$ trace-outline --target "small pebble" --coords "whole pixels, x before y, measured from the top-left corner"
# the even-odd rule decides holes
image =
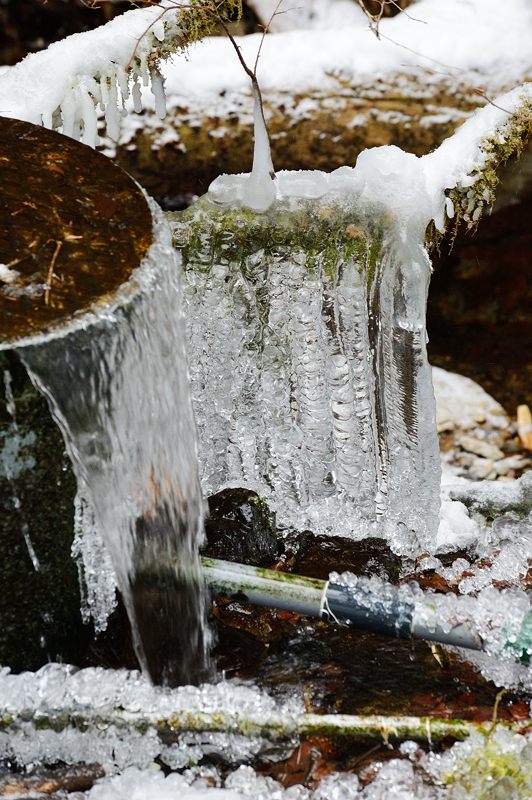
[[[459,443],[463,450],[483,457],[484,458],[496,461],[503,458],[504,454],[499,447],[484,441],[468,436],[463,436],[459,438]]]
[[[480,458],[476,458],[470,467],[468,476],[476,480],[491,479],[490,476],[496,477],[496,473],[494,469],[494,462],[490,459]]]

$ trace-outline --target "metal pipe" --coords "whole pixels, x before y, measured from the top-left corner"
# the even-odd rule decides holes
[[[217,593],[239,597],[253,604],[285,609],[329,621],[400,638],[419,638],[477,650],[483,650],[483,641],[465,622],[449,629],[440,627],[428,628],[415,621],[415,604],[400,587],[396,587],[383,580],[380,587],[362,582],[350,586],[334,580],[325,581],[266,569],[208,558],[201,558],[206,583]]]

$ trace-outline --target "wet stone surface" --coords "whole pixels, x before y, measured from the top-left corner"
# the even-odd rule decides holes
[[[0,181],[3,190],[0,199],[0,344],[48,330],[55,324],[105,299],[126,281],[139,264],[151,243],[152,231],[151,215],[143,194],[130,177],[108,159],[76,141],[38,126],[0,117]]]
[[[246,603],[219,597],[215,599],[212,611],[218,642],[215,653],[218,667],[229,677],[252,678],[275,694],[291,686],[303,691],[308,711],[323,713],[424,715],[482,721],[491,720],[498,690],[494,684],[486,680],[469,664],[442,648],[420,641],[397,640],[333,625],[286,611],[256,608]],[[325,579],[332,570],[349,570],[359,575],[376,574],[397,583],[404,568],[382,540],[372,539],[355,543],[341,538],[326,539],[303,533],[297,554],[287,552],[277,565],[296,573]],[[498,714],[500,719],[528,719],[529,710],[526,698],[508,691],[499,703]],[[402,580],[418,579],[424,589],[443,591],[455,590],[433,571],[403,575]],[[450,565],[464,553],[443,555],[443,562]]]
[[[269,566],[280,554],[280,546],[276,536],[274,516],[270,513],[266,505],[256,493],[245,489],[226,489],[208,498],[209,513],[205,525],[206,542],[203,551],[206,556],[259,566]]]

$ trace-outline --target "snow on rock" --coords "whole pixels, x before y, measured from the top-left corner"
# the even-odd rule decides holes
[[[97,105],[104,111],[109,136],[114,139],[118,137],[121,117],[125,114],[125,102],[131,95],[136,111],[141,109],[141,84],[151,87],[156,112],[163,117],[165,112],[163,79],[150,56],[157,55],[165,40],[175,39],[179,31],[179,12],[173,9],[172,0],[164,0],[159,6],[130,11],[95,30],[72,35],[63,40],[50,45],[46,50],[29,55],[20,63],[0,74],[0,112],[3,116],[16,118],[51,128],[61,128],[62,133],[82,140],[93,147],[97,142]],[[162,16],[161,7],[166,5],[170,10]]]
[[[439,80],[442,72],[458,81],[467,80],[496,92],[521,82],[528,75],[532,76],[532,53],[523,43],[523,31],[532,29],[532,5],[526,0],[508,0],[503,5],[497,0],[420,0],[405,13],[380,22],[381,39],[377,39],[368,29],[367,19],[361,14],[356,24],[343,23],[335,29],[328,23],[316,30],[295,30],[268,36],[261,53],[258,76],[262,91],[282,88],[287,91],[307,90],[311,87],[338,90],[338,77],[344,75],[357,78],[385,78],[404,72],[431,72],[423,75],[423,80]],[[230,42],[221,37],[206,39],[193,47],[186,62],[180,56],[164,67],[169,103],[177,106],[185,97],[203,108],[218,97],[220,93],[249,92],[249,81],[236,59]],[[253,63],[261,38],[261,33],[238,38],[237,42],[247,63]],[[301,10],[288,2],[283,17],[289,18],[291,8]]]
[[[476,542],[479,536],[479,526],[469,515],[467,508],[463,503],[443,496],[440,511],[440,521],[436,543],[436,552],[444,552],[464,548]]]
[[[460,429],[465,431],[472,428],[476,428],[479,422],[485,422],[493,428],[506,429],[509,424],[509,419],[503,407],[498,403],[476,383],[467,377],[441,369],[433,366],[432,371],[433,382],[436,400],[438,430]]]
[[[276,33],[297,30],[344,28],[347,26],[367,24],[367,19],[359,6],[351,0],[308,0],[304,4],[296,5],[286,2],[279,4],[278,0],[248,0],[248,4],[255,12],[263,25],[268,25],[269,32]]]
[[[447,489],[451,498],[462,502],[475,511],[493,514],[499,514],[511,511],[526,514],[532,507],[532,472],[527,472],[518,479],[501,482],[497,481],[461,481],[449,484]]]
[[[385,79],[401,73],[423,73],[423,81],[436,81],[444,74],[457,82],[465,81],[496,93],[532,75],[532,54],[522,43],[523,32],[532,28],[532,5],[526,0],[447,0],[420,0],[405,14],[381,20],[379,40],[369,31],[366,18],[352,2],[353,14],[329,17],[315,30],[295,30],[269,36],[262,51],[258,74],[263,91],[280,88],[291,93],[312,88],[338,91],[338,78],[346,75],[360,79]],[[131,98],[126,108],[140,110],[141,103],[164,115],[163,82],[156,70],[152,76],[148,59],[151,52],[167,57],[178,30],[178,12],[172,10],[150,28],[160,14],[161,5],[128,12],[95,30],[70,36],[0,74],[0,114],[63,129],[64,134],[82,136],[87,144],[95,143],[94,106],[105,106],[109,136],[116,139],[131,81]],[[187,58],[180,57],[162,67],[169,108],[184,104],[196,109],[200,118],[206,109],[241,94],[250,94],[249,79],[240,66],[230,42],[224,37],[212,37],[193,47]],[[240,37],[237,42],[249,64],[253,64],[262,34]],[[288,7],[275,19],[280,25],[293,14],[301,15],[301,9]],[[124,74],[136,49],[131,75]],[[143,91],[141,84],[151,84],[151,91]],[[53,116],[60,109],[63,123]],[[170,46],[159,47],[163,38]]]
[[[497,98],[494,104],[481,108],[432,153],[420,158],[393,145],[370,148],[359,154],[355,168],[345,166],[328,173],[317,171],[281,171],[277,183],[269,186],[268,202],[262,207],[250,205],[246,194],[251,177],[246,174],[218,176],[209,187],[210,199],[222,205],[239,205],[265,211],[276,200],[273,191],[275,186],[277,200],[285,197],[318,198],[330,193],[355,198],[368,211],[388,212],[397,223],[403,242],[409,234],[422,235],[432,219],[439,231],[445,230],[445,212],[449,217],[453,213],[445,193],[448,189],[472,187],[478,178],[489,157],[482,146],[487,137],[497,137],[502,144],[511,133],[512,116],[526,101],[532,101],[532,82],[518,87]]]

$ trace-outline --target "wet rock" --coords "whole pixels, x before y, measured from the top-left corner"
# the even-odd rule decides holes
[[[532,510],[532,472],[527,472],[517,480],[480,482],[473,482],[468,486],[459,485],[451,489],[449,495],[452,500],[457,500],[465,504],[470,510],[481,513],[482,515],[496,517],[503,513],[513,512],[520,516],[525,516]]]
[[[401,566],[401,561],[390,549],[386,541],[382,539],[371,537],[361,541],[354,542],[342,537],[316,537],[311,534],[306,534],[301,542],[300,549],[293,565],[293,572],[310,577],[327,579],[331,571],[341,572],[349,571],[357,575],[370,576],[374,575],[392,580],[397,580]]]
[[[205,523],[206,541],[203,553],[211,557],[258,566],[269,566],[280,556],[281,549],[276,536],[274,515],[270,513],[266,504],[255,492],[238,488],[223,490],[209,498],[209,516]]]
[[[60,431],[51,418],[46,401],[34,388],[18,359],[12,353],[0,352],[0,586],[0,663],[17,671],[37,668],[56,657],[74,662],[86,645],[87,630],[81,620],[77,569],[71,557],[73,533],[73,503],[76,487]]]

